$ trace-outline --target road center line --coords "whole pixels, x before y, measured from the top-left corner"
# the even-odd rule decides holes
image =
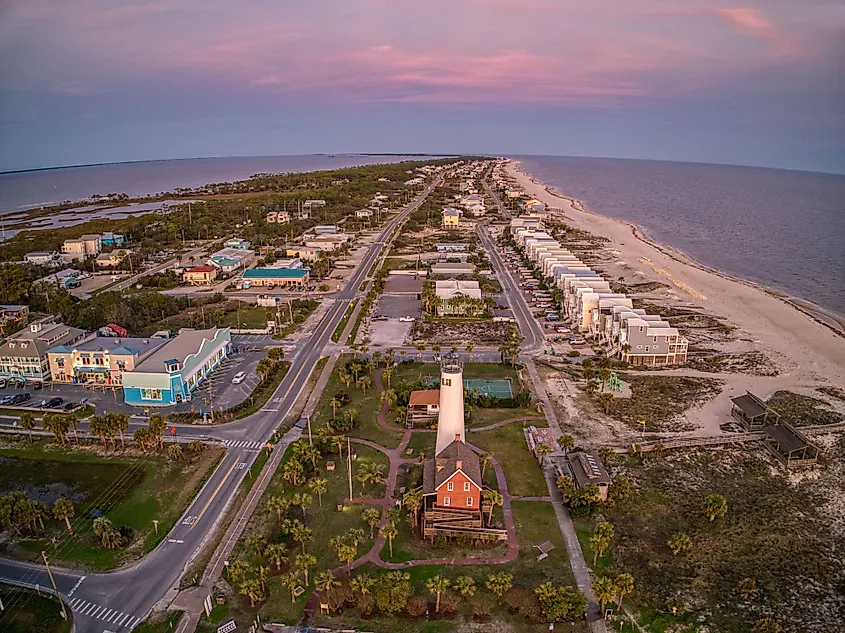
[[[195,527],[202,517],[220,490],[236,467],[239,461],[237,457],[236,457],[232,465],[207,502],[189,529],[190,532]]]

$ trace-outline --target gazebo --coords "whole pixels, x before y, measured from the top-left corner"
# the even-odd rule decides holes
[[[765,436],[764,443],[767,449],[788,469],[815,465],[817,461],[820,449],[808,440],[805,435],[800,432],[788,423],[766,426],[764,430]]]
[[[743,425],[746,431],[761,431],[766,425],[773,424],[778,424],[780,416],[777,412],[767,406],[764,401],[750,392],[746,392],[745,395],[731,399],[733,406],[731,412],[731,416]]]

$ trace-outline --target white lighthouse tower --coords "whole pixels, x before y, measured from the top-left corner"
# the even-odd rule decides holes
[[[439,455],[441,451],[458,438],[465,443],[463,371],[462,363],[458,354],[445,354],[441,362],[441,374],[439,404],[439,416],[436,441],[435,456]]]

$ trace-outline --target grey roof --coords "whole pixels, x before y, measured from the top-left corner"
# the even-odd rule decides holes
[[[788,453],[795,451],[804,449],[809,443],[798,433],[792,430],[788,427],[784,425],[771,425],[765,427],[763,430],[767,435],[776,441],[783,452]]]
[[[479,486],[483,487],[479,457],[467,444],[459,440],[454,440],[433,459],[426,460],[424,464],[423,481],[423,494],[433,494],[439,486],[450,478],[458,470],[457,462],[461,462],[461,470],[468,478]]]
[[[432,274],[465,273],[469,274],[473,273],[476,268],[474,264],[468,263],[455,263],[446,262],[442,263],[437,263],[432,265]]]
[[[735,406],[742,410],[745,415],[751,418],[765,414],[767,408],[762,404],[760,403],[759,399],[749,392],[749,393],[731,399]]]
[[[49,349],[61,345],[68,344],[85,336],[84,330],[59,323],[42,324],[42,329],[36,333],[27,328],[9,337],[0,348],[0,356],[17,357],[34,357],[33,346],[39,357],[45,356]]]
[[[76,345],[62,346],[71,350],[94,352],[99,351],[109,351],[110,353],[127,355],[128,354],[139,357],[144,356],[167,343],[167,339],[154,338],[114,337],[109,337],[99,336],[92,339],[88,340]],[[54,348],[49,351],[60,351]]]
[[[169,340],[165,340],[165,344],[159,348],[135,367],[135,372],[143,372],[156,373],[164,371],[164,362],[170,360],[176,360],[183,364],[188,356],[197,352],[201,347],[203,340],[212,340],[217,336],[218,328],[186,331]]]
[[[592,484],[609,484],[612,480],[598,455],[597,451],[590,451],[588,452],[570,452],[566,454],[566,459],[577,487],[581,487]]]

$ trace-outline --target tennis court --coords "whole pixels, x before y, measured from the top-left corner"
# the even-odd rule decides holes
[[[503,379],[494,379],[490,380],[484,379],[463,379],[465,393],[474,390],[480,393],[500,398],[512,398],[513,396],[511,381]],[[439,387],[439,378],[428,376],[424,379],[434,388]]]

